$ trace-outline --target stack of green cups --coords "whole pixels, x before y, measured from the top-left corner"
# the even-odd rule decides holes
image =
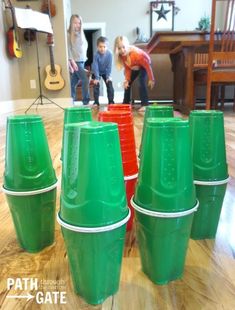
[[[57,218],[61,226],[68,254],[71,273],[75,291],[90,304],[100,304],[108,297],[116,293],[119,286],[121,264],[125,237],[126,223],[130,217],[126,200],[120,146],[117,125],[113,123],[91,122],[85,122],[80,124],[70,124],[65,126],[63,163],[62,170],[62,186],[60,211]]]
[[[220,111],[191,111],[189,119],[192,141],[193,166],[194,174],[194,182],[196,186],[196,194],[199,201],[199,209],[194,217],[191,234],[191,238],[196,239],[208,239],[215,238],[224,197],[228,180],[228,175],[226,157],[224,127],[223,113]]]
[[[181,277],[183,273],[186,254],[192,224],[193,214],[197,207],[195,192],[193,181],[191,147],[188,121],[174,118],[148,118],[146,124],[146,132],[143,143],[143,151],[141,155],[139,174],[135,194],[132,200],[133,209],[135,209],[137,222],[137,237],[139,244],[139,248],[143,272],[156,284],[164,284]]]
[[[64,125],[63,127],[64,129],[67,124],[79,123],[92,120],[92,117],[91,108],[87,107],[69,107],[65,109],[64,110]],[[63,132],[62,145],[63,146],[64,136],[64,130],[63,128]],[[61,160],[63,157],[63,147],[62,147],[61,156]]]
[[[147,119],[150,118],[165,118],[174,117],[173,111],[173,107],[172,106],[156,105],[150,105],[146,107],[146,111],[145,111],[143,127],[141,141],[139,152],[139,156],[138,156],[140,159],[142,148],[143,142],[145,134],[146,128]]]
[[[6,143],[4,179],[3,190],[6,194],[7,199],[13,220],[18,240],[22,248],[29,252],[37,252],[54,242],[55,211],[56,197],[56,189],[57,181],[51,159],[46,135],[41,117],[36,115],[20,115],[16,116],[8,117],[7,122]]]

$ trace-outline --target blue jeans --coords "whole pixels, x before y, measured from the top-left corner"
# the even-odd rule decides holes
[[[147,83],[147,73],[145,69],[144,68],[140,68],[140,70],[132,70],[131,73],[131,79],[130,79],[128,88],[124,90],[124,96],[123,103],[130,103],[131,98],[131,86],[135,79],[139,76],[139,94],[141,102],[142,103],[140,104],[144,106],[149,104],[148,100]]]
[[[84,62],[76,62],[76,63],[78,67],[78,71],[73,71],[75,72],[71,74],[71,94],[74,102],[76,99],[76,87],[79,81],[80,80],[81,80],[82,90],[82,101],[84,105],[88,104],[90,100],[89,89],[89,81],[85,70],[84,69]]]
[[[101,76],[103,79],[106,85],[107,91],[108,101],[109,105],[110,103],[114,103],[114,90],[113,85],[111,80],[110,79],[107,83],[106,80],[107,79],[105,74],[102,74]],[[99,83],[93,86],[94,101],[94,104],[99,104],[100,87],[100,83]],[[93,77],[94,79],[96,78],[94,77]]]

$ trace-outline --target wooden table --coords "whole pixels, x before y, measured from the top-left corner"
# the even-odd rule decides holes
[[[147,44],[138,46],[144,49],[150,54],[169,54],[172,65],[172,69],[174,76],[173,97],[175,108],[180,110],[183,112],[188,114],[190,110],[192,110],[194,105],[193,88],[194,88],[193,75],[194,58],[195,52],[207,52],[209,44],[210,35],[208,32],[192,31],[182,32],[177,31],[175,32],[161,32],[155,33]],[[220,34],[216,33],[216,40],[219,40]]]

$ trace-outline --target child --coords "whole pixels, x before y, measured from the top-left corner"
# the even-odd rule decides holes
[[[72,15],[70,19],[70,25],[68,31],[68,46],[69,64],[69,68],[71,75],[71,94],[74,102],[76,99],[76,87],[80,79],[82,83],[82,100],[84,105],[88,104],[90,99],[89,92],[89,82],[84,65],[87,58],[86,54],[87,52],[88,45],[83,29],[81,16],[77,15]]]
[[[97,40],[97,50],[94,56],[94,60],[92,64],[92,70],[94,78],[94,88],[93,86],[94,94],[94,105],[99,105],[100,83],[100,78],[102,77],[106,85],[107,89],[108,103],[114,103],[114,91],[111,78],[112,62],[112,54],[110,50],[107,49],[108,41],[106,37],[101,36]]]
[[[114,47],[114,51],[117,69],[121,69],[124,67],[125,72],[124,90],[125,88],[123,103],[130,103],[130,95],[131,85],[135,79],[139,76],[139,91],[141,102],[142,107],[139,111],[144,111],[144,106],[148,105],[147,80],[148,76],[148,86],[152,89],[155,83],[153,73],[152,71],[150,58],[148,54],[142,50],[134,46],[129,45],[128,39],[123,36],[118,36],[115,40]]]

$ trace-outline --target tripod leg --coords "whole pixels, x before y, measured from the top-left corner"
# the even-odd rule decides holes
[[[43,97],[44,97],[40,92],[40,95],[38,97],[39,100],[36,106],[36,111],[38,111],[38,107],[39,105],[43,105]]]
[[[36,105],[37,100],[38,101],[40,97],[39,95],[27,109],[26,108],[25,114],[27,114],[27,113],[31,108],[35,103]],[[37,103],[37,105],[38,105],[38,104]]]
[[[63,110],[65,109],[58,104],[53,101],[47,97],[43,95],[41,96],[50,102],[48,103],[51,103],[55,105],[61,109]]]

